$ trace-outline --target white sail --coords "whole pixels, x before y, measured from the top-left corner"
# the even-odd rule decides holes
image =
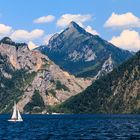
[[[16,120],[17,118],[17,110],[16,103],[14,103],[14,107],[13,112],[11,119]]]
[[[19,121],[23,121],[23,120],[17,107],[16,103],[14,103],[13,112],[11,119],[7,121],[15,121],[13,122]]]
[[[20,114],[19,110],[17,110],[18,114],[18,118],[17,121],[23,121],[23,120]]]

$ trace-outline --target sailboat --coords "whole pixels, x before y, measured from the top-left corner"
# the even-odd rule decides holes
[[[19,109],[17,107],[16,103],[14,103],[13,112],[11,119],[7,121],[10,121],[19,122],[23,121],[22,117],[21,117]]]

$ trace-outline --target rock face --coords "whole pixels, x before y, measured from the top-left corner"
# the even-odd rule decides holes
[[[94,77],[94,76],[98,77],[102,75],[103,75],[103,73],[99,75],[99,71],[101,71],[104,66],[105,62],[110,58],[112,62],[108,67],[111,67],[111,69],[117,66],[132,56],[132,54],[128,51],[123,50],[118,48],[112,44],[104,40],[98,36],[97,35],[93,35],[87,32],[77,24],[75,22],[71,22],[67,29],[66,29],[62,32],[59,34],[55,34],[50,40],[48,45],[46,46],[41,46],[39,49],[42,53],[47,54],[50,59],[52,60],[63,69],[77,76],[82,77]],[[107,69],[104,70],[104,73],[107,73],[111,71]]]
[[[111,57],[111,55],[104,63],[102,66],[101,70],[100,70],[96,76],[96,79],[98,79],[103,76],[112,71],[114,67],[114,63]]]
[[[138,52],[134,57],[130,59],[126,62],[121,65],[106,76],[98,80],[97,80],[83,92],[69,99],[61,105],[59,107],[59,111],[75,113],[140,113],[140,52]]]
[[[0,106],[0,113],[11,111],[13,105],[14,99],[18,104],[18,108],[23,112],[30,112],[35,113],[44,111],[44,113],[48,111],[49,107],[60,103],[64,101],[70,97],[80,92],[84,89],[91,84],[91,80],[89,80],[82,78],[76,78],[68,73],[62,70],[55,64],[45,55],[36,50],[30,50],[26,44],[22,44],[14,43],[11,39],[6,37],[0,41],[0,101],[1,99]]]

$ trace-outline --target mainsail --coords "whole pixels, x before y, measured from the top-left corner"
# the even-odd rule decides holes
[[[11,119],[16,120],[17,118],[17,110],[16,103],[14,101],[13,113]]]

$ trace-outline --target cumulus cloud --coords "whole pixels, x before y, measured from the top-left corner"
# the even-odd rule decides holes
[[[129,12],[124,14],[120,14],[112,13],[112,14],[109,18],[105,23],[104,25],[105,27],[120,28],[127,28],[140,27],[140,18],[134,15],[133,13]]]
[[[28,41],[32,41],[36,39],[41,41],[41,37],[44,35],[44,31],[40,29],[35,29],[31,31],[29,31],[22,29],[16,30],[14,29],[10,26],[4,24],[0,24],[0,38],[4,38],[2,37],[8,36],[15,41],[25,42],[29,42],[29,44],[33,46],[33,44],[30,44],[32,43]]]
[[[29,41],[28,44],[29,49],[32,50],[38,47],[38,46],[31,41]]]
[[[99,35],[99,33],[90,26],[87,26],[85,29],[86,31],[94,35]]]
[[[92,16],[89,14],[84,15],[78,14],[64,14],[64,16],[63,14],[57,22],[57,26],[62,27],[64,27],[68,25],[71,21],[75,21],[76,22],[81,26],[83,26],[83,23],[90,20]]]
[[[36,39],[37,39],[42,36],[43,36],[44,32],[45,31],[38,29],[34,29],[36,30],[33,30],[30,32],[26,30],[16,30],[12,33],[10,37],[14,40],[17,41],[30,41]]]
[[[55,16],[51,15],[47,15],[49,16],[43,16],[38,18],[33,21],[35,23],[46,23],[51,22],[55,20]]]
[[[140,50],[140,35],[137,31],[133,30],[125,30],[119,35],[121,36],[115,36],[108,42],[110,42],[115,45],[121,48],[126,49],[132,51],[136,51]]]
[[[8,26],[4,24],[0,24],[0,36],[2,37],[8,35],[12,32],[12,27]]]

